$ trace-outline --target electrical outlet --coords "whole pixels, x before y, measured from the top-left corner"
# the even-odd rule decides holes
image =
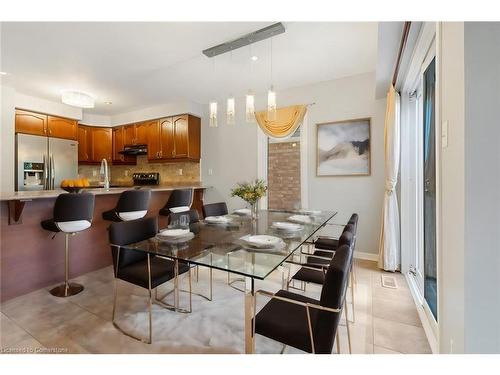
[[[453,354],[453,350],[454,340],[452,339],[450,339],[450,354]]]
[[[442,124],[441,133],[441,142],[442,148],[447,148],[448,146],[448,121],[444,121]]]
[[[183,173],[183,169],[181,168],[180,168],[177,170],[177,174],[180,175],[184,174]]]
[[[125,170],[124,173],[125,177],[128,177],[129,175],[129,170]]]
[[[213,170],[214,169],[210,168],[208,170],[208,175],[211,175],[209,176],[213,175]]]
[[[97,176],[97,170],[94,169],[92,172],[93,177]]]

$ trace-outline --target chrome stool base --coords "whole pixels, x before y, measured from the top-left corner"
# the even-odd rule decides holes
[[[83,291],[84,289],[83,285],[82,285],[75,283],[69,283],[65,284],[62,284],[58,286],[57,286],[50,290],[50,294],[57,297],[67,297],[75,295]]]

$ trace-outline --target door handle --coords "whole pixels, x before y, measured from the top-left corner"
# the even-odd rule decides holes
[[[55,166],[53,154],[51,156],[51,187],[52,191],[54,189],[55,177]]]
[[[43,156],[43,166],[44,164],[43,171],[44,175],[43,178],[44,182],[43,183],[43,188],[44,190],[48,190],[48,171],[47,162],[45,154]]]

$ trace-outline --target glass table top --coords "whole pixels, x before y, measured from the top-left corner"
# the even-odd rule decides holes
[[[231,215],[226,216],[231,220],[226,224],[208,224],[203,221],[190,225],[190,230],[195,234],[193,238],[183,243],[177,243],[167,242],[157,237],[131,244],[122,246],[123,249],[132,249],[212,268],[226,271],[257,279],[264,279],[294,253],[307,240],[337,214],[332,211],[323,211],[308,215],[299,212],[260,210],[256,221],[252,221],[250,217]],[[280,244],[273,249],[256,249],[246,243],[242,238],[249,235],[268,235],[280,238]],[[303,228],[294,232],[285,232],[273,227],[274,222],[287,222],[291,216],[300,214],[307,217],[309,222],[300,224]]]

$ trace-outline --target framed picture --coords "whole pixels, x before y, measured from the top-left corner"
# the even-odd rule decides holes
[[[370,137],[370,118],[365,118],[342,121],[317,124],[317,176],[368,176],[371,172]]]

